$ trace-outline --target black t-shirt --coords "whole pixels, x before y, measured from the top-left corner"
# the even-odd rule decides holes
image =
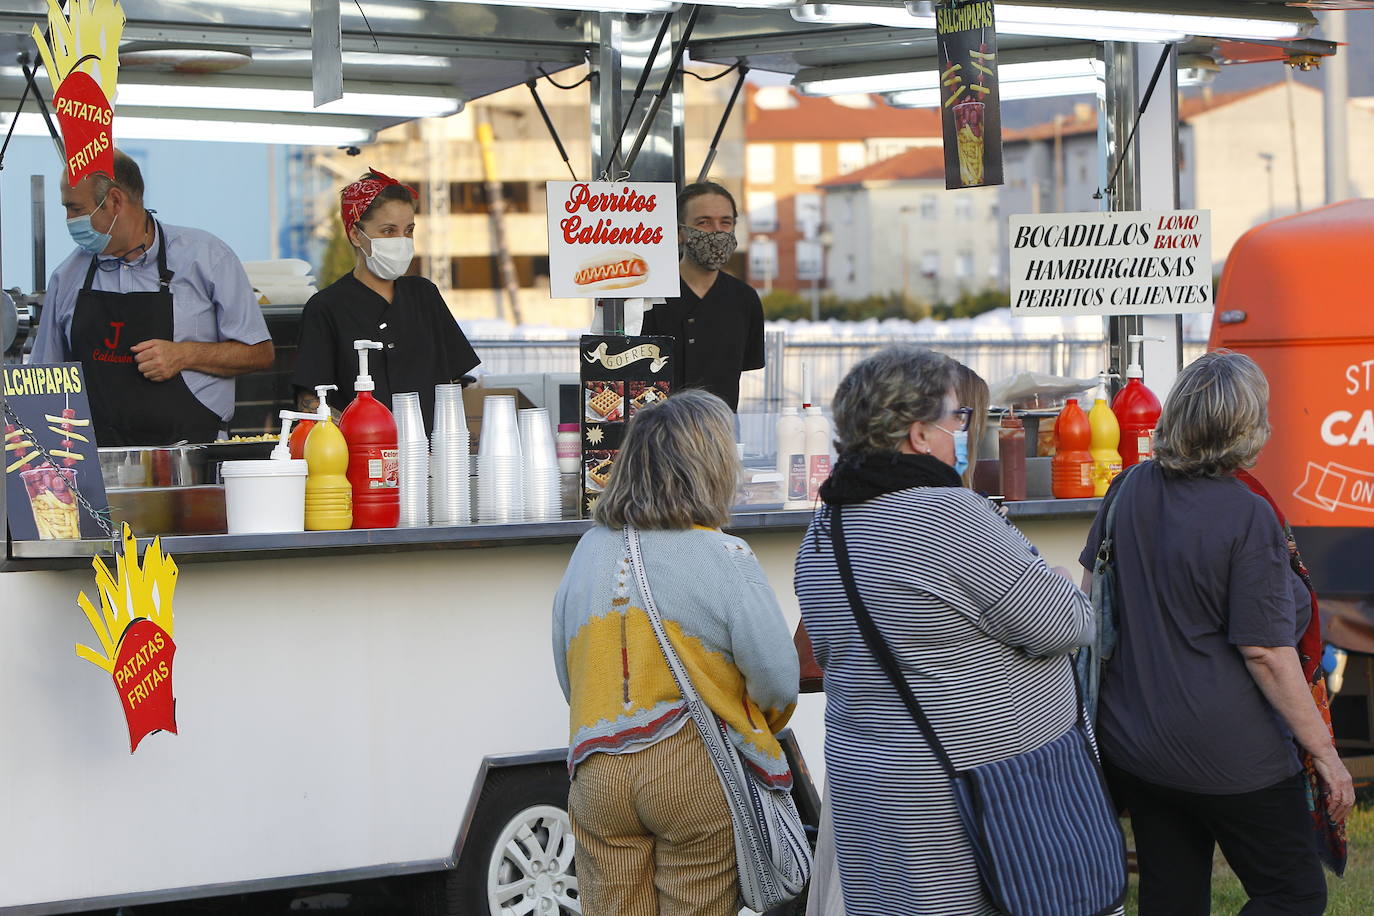
[[[720,397],[734,410],[738,410],[740,374],[744,371],[761,368],[765,365],[763,309],[758,294],[744,282],[720,271],[705,298],[699,298],[684,280],[680,284],[680,297],[668,300],[644,313],[643,335],[665,335],[677,338],[676,369],[674,373],[674,389],[689,387],[704,389]]]
[[[368,351],[368,368],[376,386],[374,396],[390,409],[393,393],[418,391],[427,431],[432,429],[435,385],[455,381],[475,367],[480,361],[433,283],[424,277],[406,276],[396,279],[393,301],[389,303],[349,273],[308,300],[302,315],[293,385],[308,390],[319,384],[337,384],[338,390],[330,393],[330,405],[341,410],[353,400],[359,362],[352,343],[360,338],[382,342],[382,349]]]
[[[1115,521],[1115,561],[1120,593],[1119,644],[1103,672],[1097,729],[1104,759],[1148,782],[1198,794],[1235,794],[1263,789],[1293,775],[1300,768],[1291,736],[1248,671],[1238,646],[1293,647],[1310,619],[1310,596],[1291,566],[1286,540],[1272,507],[1235,478],[1187,479],[1169,476],[1153,461],[1142,463],[1112,483],[1121,493]],[[1103,513],[1098,512],[1079,562],[1091,570],[1102,535]]]

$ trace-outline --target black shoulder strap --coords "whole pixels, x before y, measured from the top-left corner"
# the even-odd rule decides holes
[[[863,637],[890,681],[899,693],[921,732],[949,778],[953,779],[958,775],[955,767],[915,697],[893,654],[878,630],[858,591],[843,530],[841,505],[830,506],[833,524],[831,530],[838,568],[849,602]]]
[[[1115,520],[1119,497],[1126,484],[1126,477],[1140,465],[1136,464],[1120,473],[1114,488],[1109,491],[1104,500],[1105,515],[1096,557],[1099,566],[1114,562]]]

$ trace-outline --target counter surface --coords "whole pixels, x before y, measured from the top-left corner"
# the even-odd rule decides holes
[[[448,527],[373,529],[249,535],[199,535],[162,537],[162,549],[172,554],[179,563],[327,554],[350,554],[506,546],[523,543],[555,543],[576,541],[591,525],[591,521],[581,519],[508,524],[477,524]],[[0,572],[85,567],[92,556],[108,552],[108,542],[104,540],[11,542],[9,558],[0,563]],[[1095,515],[1100,499],[1070,499],[1066,500],[1031,500],[1007,504],[1009,517],[1013,522],[1088,519]],[[727,531],[745,536],[752,531],[802,530],[811,522],[812,511],[741,511],[733,515]],[[140,550],[152,539],[139,538]]]

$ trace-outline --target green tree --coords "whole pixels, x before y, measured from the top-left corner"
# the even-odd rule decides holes
[[[348,241],[341,220],[335,216],[330,238],[324,253],[321,267],[317,272],[317,285],[321,290],[354,269],[356,263],[355,250]]]

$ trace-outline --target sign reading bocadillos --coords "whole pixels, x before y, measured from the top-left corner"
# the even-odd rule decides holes
[[[86,177],[99,173],[113,177],[113,102],[116,92],[118,68],[118,49],[126,16],[117,0],[71,0],[69,14],[64,15],[58,0],[47,0],[48,38],[37,25],[31,30],[53,89],[53,107],[61,129],[66,157],[66,178],[73,187]]]

